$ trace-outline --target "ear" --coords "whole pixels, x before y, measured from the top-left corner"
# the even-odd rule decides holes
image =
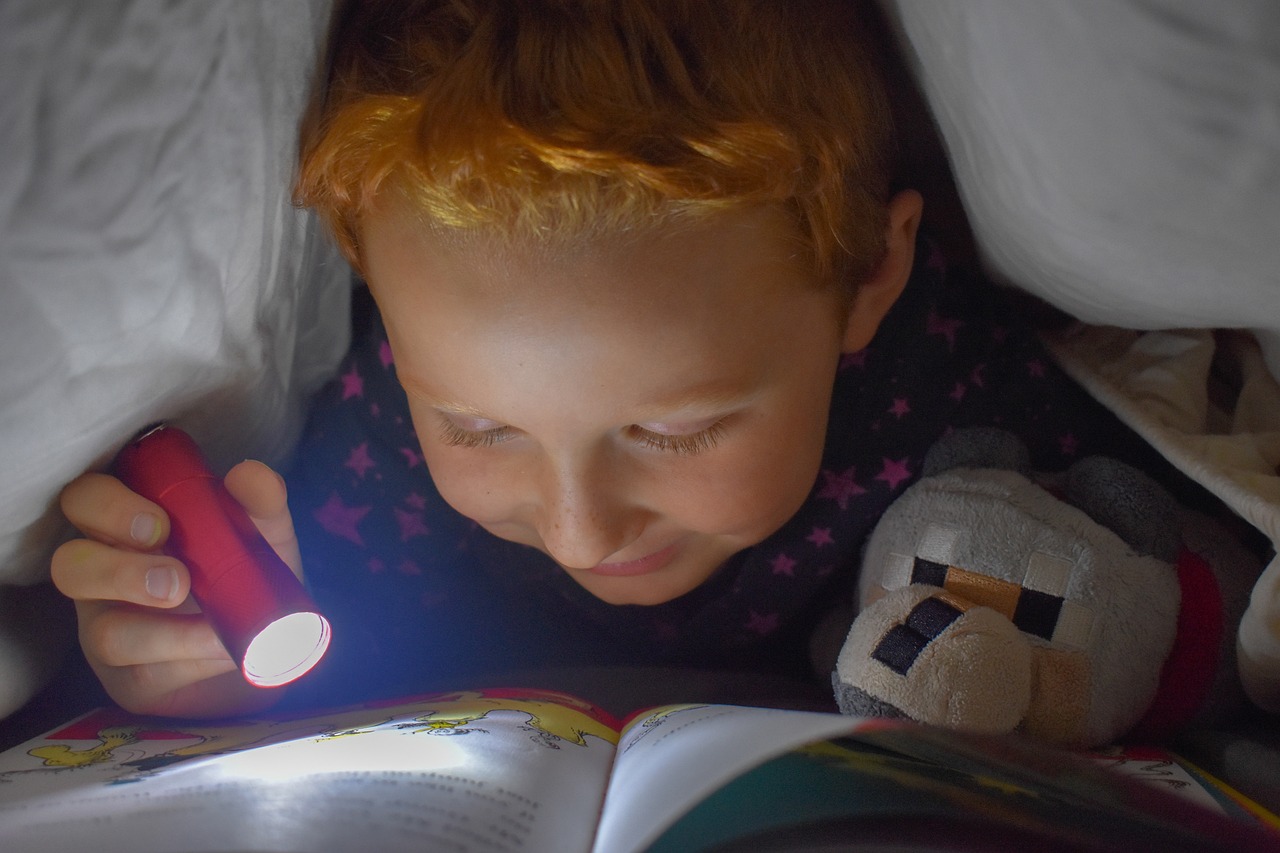
[[[879,266],[862,284],[854,297],[850,307],[842,347],[844,352],[851,353],[859,351],[869,344],[880,323],[901,294],[911,273],[915,254],[916,238],[921,218],[923,203],[921,195],[915,190],[905,190],[898,193],[890,200],[888,208],[889,220],[886,235],[886,252]]]

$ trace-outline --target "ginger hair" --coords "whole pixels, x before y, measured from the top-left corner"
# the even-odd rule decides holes
[[[821,281],[843,281],[853,290],[883,257],[886,210],[894,161],[893,123],[874,41],[863,26],[867,8],[849,0],[351,0],[335,12],[326,66],[301,131],[295,201],[318,212],[357,271],[362,270],[361,221],[381,198],[407,201],[428,227],[486,232],[549,243],[660,228],[755,205],[779,205],[793,216],[798,238]]]

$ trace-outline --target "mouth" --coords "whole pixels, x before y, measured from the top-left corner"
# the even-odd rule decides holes
[[[636,560],[608,563],[602,563],[588,570],[592,574],[608,577],[629,577],[647,574],[658,571],[668,565],[677,553],[677,546],[673,544]]]

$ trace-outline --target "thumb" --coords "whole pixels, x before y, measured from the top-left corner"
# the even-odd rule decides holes
[[[300,579],[302,575],[300,551],[288,506],[286,486],[283,478],[268,466],[255,460],[246,460],[233,467],[224,478],[224,485],[233,498],[240,503],[266,540],[281,558]]]

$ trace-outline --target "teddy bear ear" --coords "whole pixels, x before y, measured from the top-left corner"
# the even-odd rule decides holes
[[[1166,562],[1176,562],[1181,545],[1176,502],[1164,488],[1146,474],[1114,458],[1093,456],[1082,459],[1066,471],[1064,487],[1066,500],[1080,509],[1093,520],[1115,532],[1138,554],[1155,557]]]
[[[922,469],[923,476],[933,476],[952,469],[970,468],[1012,470],[1029,477],[1031,473],[1030,453],[1023,442],[1007,430],[989,427],[968,427],[954,430],[937,441],[926,454]]]

